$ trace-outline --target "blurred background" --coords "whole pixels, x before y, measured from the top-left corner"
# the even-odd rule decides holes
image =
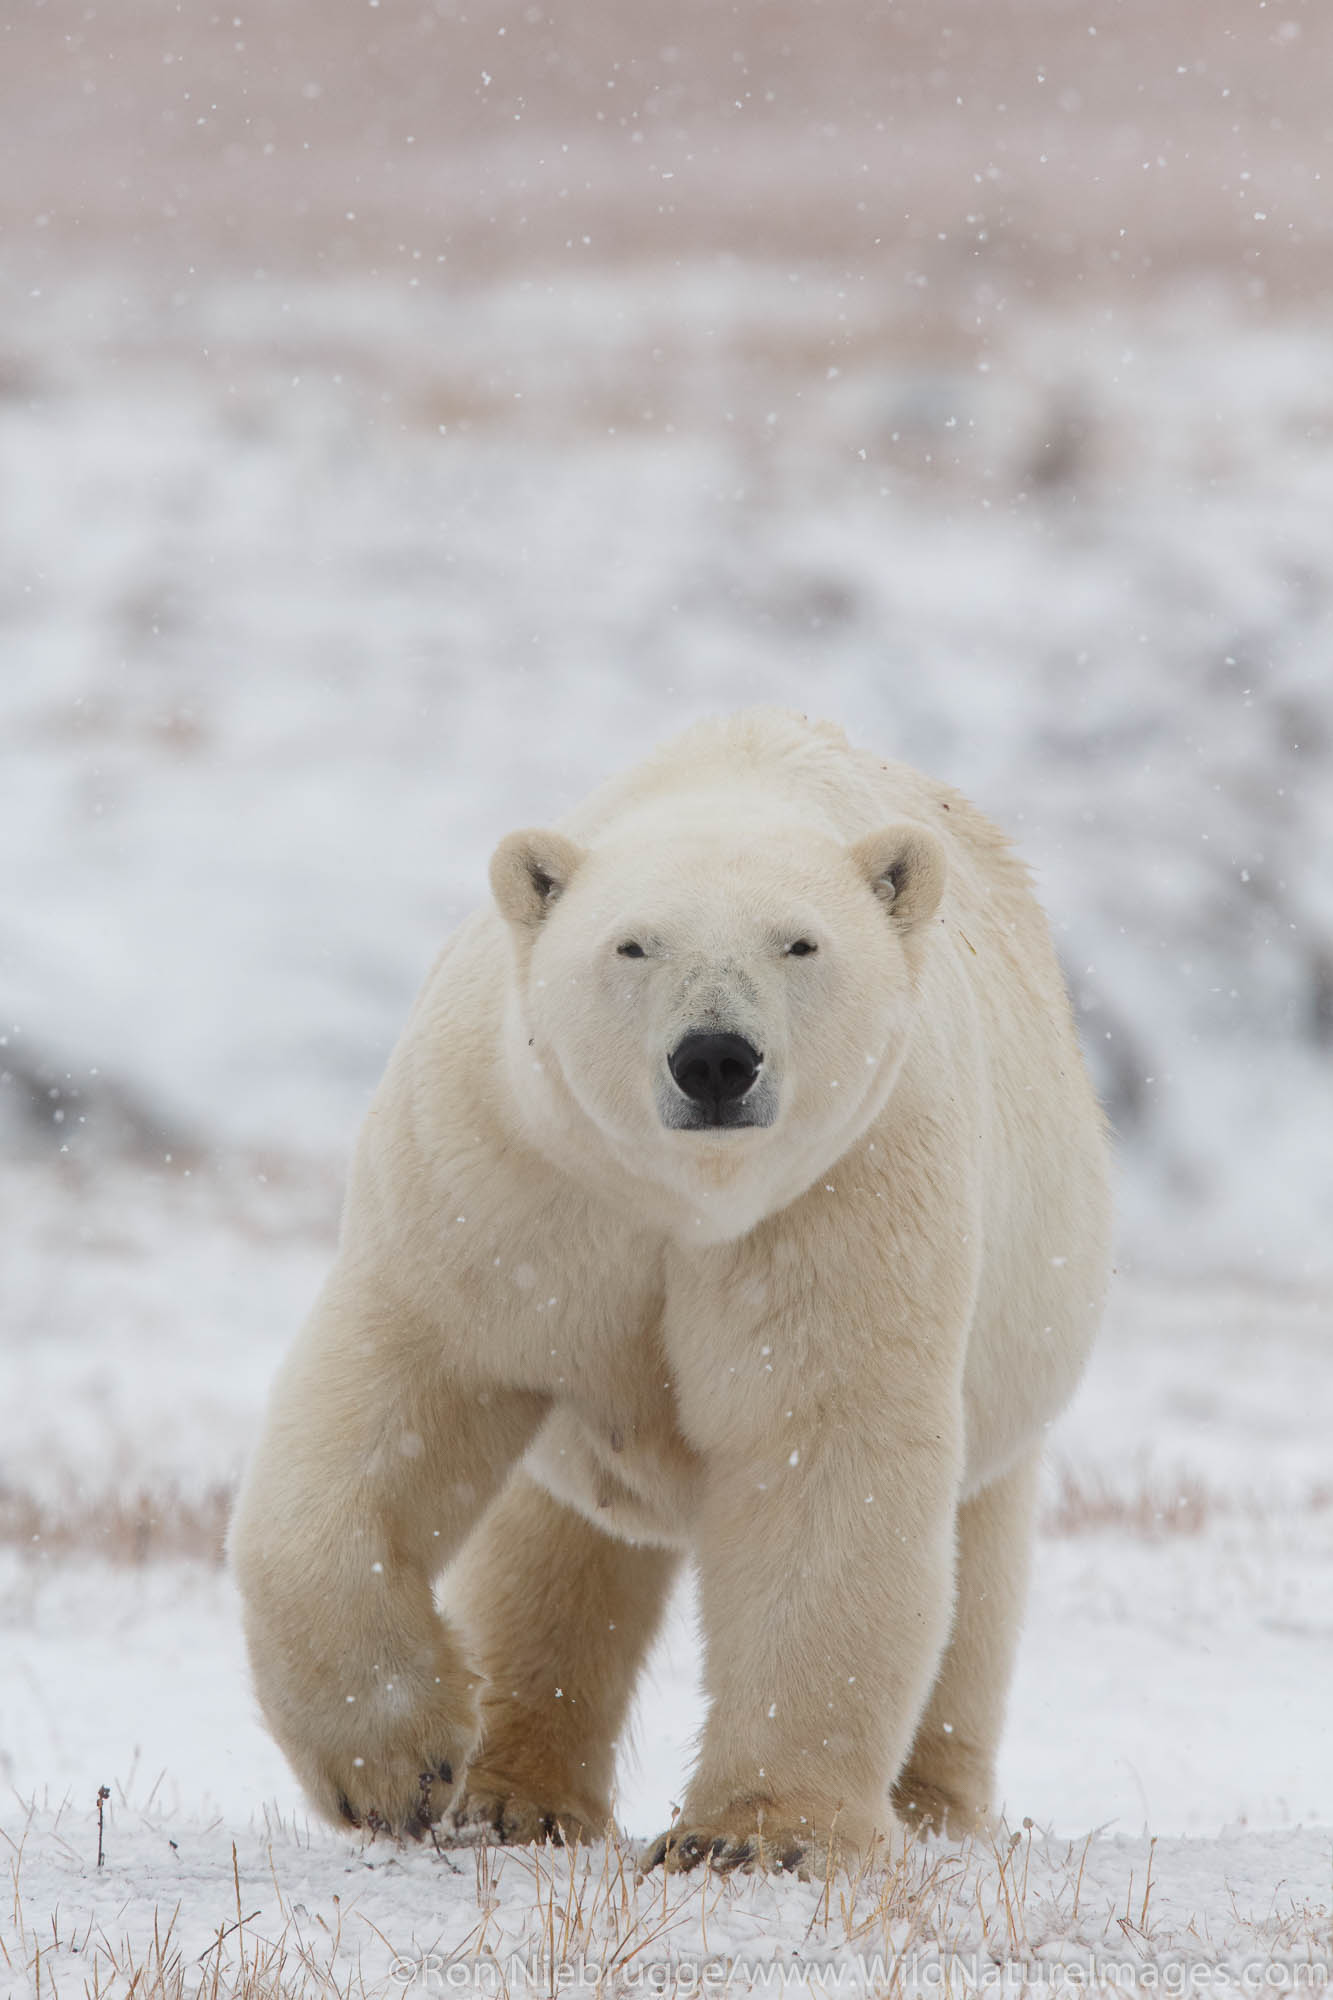
[[[264,8],[15,0],[0,23],[0,1001],[6,1307],[19,1383],[9,1476],[109,1478],[120,1436],[135,1466],[234,1452],[329,1252],[347,1149],[388,1050],[442,935],[484,895],[488,852],[511,825],[553,818],[608,772],[704,711],[763,700],[810,710],[962,787],[1018,837],[1050,912],[1120,1152],[1122,1266],[1159,1277],[1310,1292],[1333,1276],[1333,102],[1333,12],[1313,0],[495,0],[278,0]],[[193,1356],[201,1394],[183,1414],[178,1371]]]
[[[1120,1270],[1102,1346],[1051,1446],[1037,1577],[1005,1744],[1004,1796],[1045,1825],[1188,1831],[1329,1819],[1333,1777],[1327,1679],[1333,1380],[1333,9],[1319,0],[272,0],[262,9],[149,0],[12,0],[0,12],[0,1620],[0,1779],[8,1795],[215,1803],[233,1829],[261,1806],[301,1812],[296,1786],[257,1723],[221,1541],[228,1503],[274,1368],[328,1267],[349,1147],[388,1052],[443,935],[485,895],[487,857],[505,830],[555,817],[599,780],[703,712],[766,700],[837,718],[855,738],[953,781],[1017,836],[1049,911],[1119,1151]],[[664,1825],[700,1719],[696,1643],[684,1599],[644,1693],[619,1796],[632,1831]],[[1259,1843],[1253,1881],[1291,1871]]]

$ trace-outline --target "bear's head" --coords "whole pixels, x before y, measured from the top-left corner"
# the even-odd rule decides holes
[[[918,969],[946,878],[942,843],[924,826],[901,821],[846,845],[804,822],[678,801],[619,820],[599,843],[585,849],[555,830],[522,830],[503,840],[491,861],[491,886],[514,942],[516,979],[508,1042],[519,1095],[550,1149],[565,1160],[587,1159],[590,1145],[633,1183],[672,1190],[692,1212],[694,1242],[737,1236],[807,1187],[854,1143],[883,1107],[907,1048]]]

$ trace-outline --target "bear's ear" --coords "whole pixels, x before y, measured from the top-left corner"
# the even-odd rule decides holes
[[[490,864],[490,883],[498,909],[510,922],[530,927],[537,926],[567,887],[586,852],[559,832],[526,828],[506,836],[495,851]]]
[[[905,822],[884,827],[856,842],[848,851],[854,864],[896,922],[910,927],[923,923],[937,911],[948,870],[943,848],[936,836],[923,826]]]

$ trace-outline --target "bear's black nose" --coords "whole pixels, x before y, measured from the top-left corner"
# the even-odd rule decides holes
[[[715,1107],[741,1098],[755,1081],[763,1058],[743,1036],[729,1033],[693,1033],[684,1037],[667,1060],[671,1075],[682,1092],[694,1102]]]

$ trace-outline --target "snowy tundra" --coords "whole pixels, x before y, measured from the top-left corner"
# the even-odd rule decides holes
[[[359,1140],[334,1272],[278,1380],[232,1531],[253,1673],[266,1720],[315,1802],[331,1817],[411,1833],[446,1815],[521,1840],[602,1827],[610,1812],[613,1747],[677,1565],[688,1550],[698,1565],[708,1719],[679,1822],[652,1857],[804,1867],[813,1856],[853,1855],[906,1819],[962,1832],[985,1822],[1025,1586],[1041,1436],[1074,1388],[1094,1334],[1107,1277],[1109,1213],[1104,1135],[1044,919],[1003,836],[957,793],[785,711],[756,710],[697,726],[548,829],[506,837],[490,867],[495,906],[465,923],[433,967]]]

